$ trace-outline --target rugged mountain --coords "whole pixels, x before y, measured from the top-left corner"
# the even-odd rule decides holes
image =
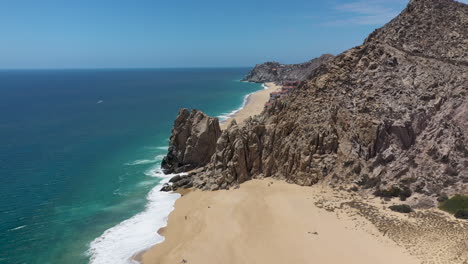
[[[174,123],[168,153],[164,158],[162,162],[162,167],[165,173],[170,173],[188,171],[198,167],[206,165],[215,151],[216,143],[221,133],[219,122],[217,118],[210,117],[197,110],[190,111],[186,109],[181,109]]]
[[[311,185],[323,180],[333,185],[346,186],[383,196],[399,196],[403,200],[411,197],[425,196],[430,198],[423,206],[430,205],[436,197],[443,194],[468,193],[468,137],[468,84],[467,33],[468,6],[451,0],[412,0],[401,14],[386,25],[372,33],[362,45],[348,50],[316,68],[304,82],[287,97],[276,100],[274,104],[266,108],[261,115],[249,119],[241,126],[233,123],[220,135],[210,162],[191,176],[191,184],[199,188],[214,190],[235,186],[251,178],[272,177],[303,185]],[[411,198],[410,202],[418,203],[417,199]]]
[[[263,83],[264,82],[279,82],[285,80],[299,80],[301,81],[307,79],[313,71],[321,65],[331,60],[334,56],[330,54],[324,54],[317,58],[311,60],[307,62],[299,64],[281,64],[277,62],[268,62],[261,64],[256,65],[246,76],[243,80],[244,81]]]

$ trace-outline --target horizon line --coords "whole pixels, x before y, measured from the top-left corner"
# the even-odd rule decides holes
[[[244,68],[253,67],[256,65],[250,66],[252,65],[244,66],[179,66],[169,67],[171,66],[165,67],[75,67],[77,68],[71,67],[58,68],[53,67],[49,68],[0,68],[0,71],[5,71],[28,70],[143,70],[166,69],[191,69],[214,68]]]

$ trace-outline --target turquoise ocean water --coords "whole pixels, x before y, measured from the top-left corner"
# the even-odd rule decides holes
[[[180,107],[197,108],[212,116],[224,116],[241,106],[246,95],[262,88],[260,84],[245,83],[238,81],[250,70],[246,68],[225,68],[221,69],[65,70],[28,70],[0,71],[0,263],[128,263],[128,256],[161,240],[156,234],[157,226],[163,225],[177,195],[157,192],[157,185],[166,180],[159,170],[161,158],[166,152],[173,121]]]

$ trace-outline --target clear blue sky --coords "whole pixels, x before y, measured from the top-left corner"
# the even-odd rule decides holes
[[[265,61],[274,60],[286,63],[295,63],[305,61],[324,53],[337,54],[361,43],[368,34],[393,18],[406,6],[408,0],[332,0],[328,1],[308,0],[270,0],[266,1],[244,0],[227,1],[223,0],[169,0],[165,1],[149,0],[0,0],[0,68],[95,68],[174,67],[251,66]]]

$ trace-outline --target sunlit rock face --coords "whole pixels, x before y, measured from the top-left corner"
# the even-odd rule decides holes
[[[382,195],[403,195],[405,199],[415,193],[434,198],[441,194],[466,193],[468,189],[468,140],[466,136],[468,129],[468,63],[467,52],[468,36],[466,24],[468,20],[468,7],[464,4],[448,0],[412,0],[401,14],[386,25],[372,33],[362,45],[351,49],[314,69],[305,81],[288,96],[278,99],[260,115],[246,121],[242,126],[232,123],[218,138],[209,163],[191,176],[193,185],[200,188],[214,190],[232,187],[252,178],[273,177],[302,185],[311,185],[321,181]]]

